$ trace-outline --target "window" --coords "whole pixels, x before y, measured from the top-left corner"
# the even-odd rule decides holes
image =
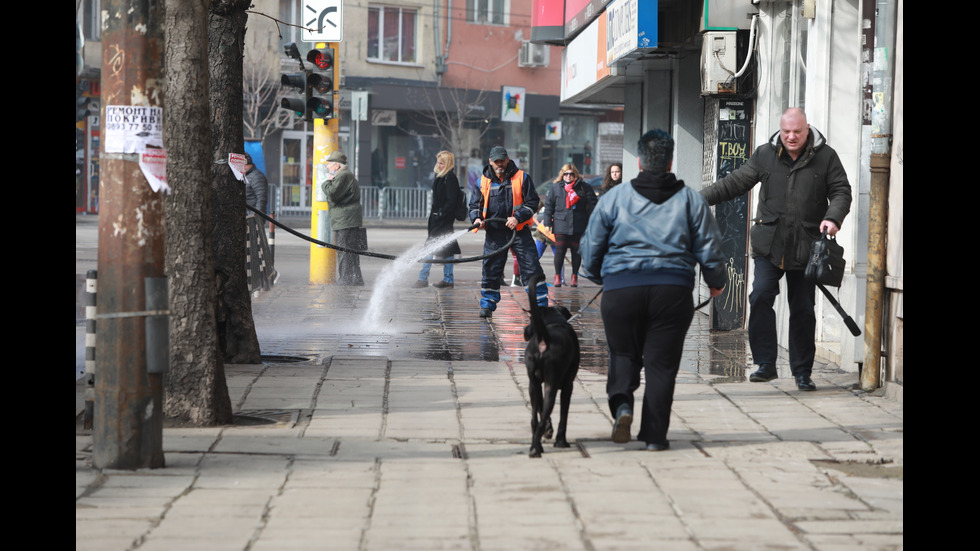
[[[508,0],[467,0],[467,21],[472,23],[506,25],[507,24],[505,20],[506,4]]]
[[[291,42],[295,42],[300,50],[301,54],[305,56],[306,51],[314,48],[315,43],[302,40],[302,29],[292,25],[280,25],[280,36],[278,49],[280,56],[284,56],[283,49],[284,45]],[[303,2],[300,0],[279,0],[279,20],[292,23],[295,25],[301,25],[305,23],[303,19]]]
[[[416,32],[417,10],[408,8],[390,7],[370,7],[368,17],[368,60],[402,63],[416,63]]]

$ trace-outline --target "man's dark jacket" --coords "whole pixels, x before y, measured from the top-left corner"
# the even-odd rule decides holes
[[[745,164],[714,184],[702,189],[701,194],[713,205],[738,197],[760,182],[758,207],[751,231],[752,255],[766,258],[774,265],[785,270],[801,270],[805,268],[811,245],[819,236],[819,225],[824,220],[831,220],[840,228],[849,210],[852,198],[847,176],[838,155],[826,142],[821,133],[811,126],[805,148],[794,163],[785,151],[776,132],[767,144],[760,146]]]
[[[505,219],[513,215],[519,224],[530,219],[539,208],[540,199],[535,189],[530,175],[525,171],[521,190],[522,194],[522,204],[514,210],[511,186],[511,179],[518,170],[513,160],[509,160],[503,175],[503,183],[498,179],[492,164],[485,165],[483,174],[493,183],[499,184],[499,189],[492,190],[490,194],[491,201],[487,208],[486,219],[500,218]],[[483,197],[479,188],[471,196],[469,207],[469,217],[471,221],[479,218],[484,219]],[[508,230],[503,222],[489,222],[486,226],[487,230]]]

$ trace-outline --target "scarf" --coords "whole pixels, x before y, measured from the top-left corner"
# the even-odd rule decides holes
[[[577,203],[580,198],[577,193],[573,190],[574,182],[566,185],[564,187],[566,194],[566,208],[570,209]]]

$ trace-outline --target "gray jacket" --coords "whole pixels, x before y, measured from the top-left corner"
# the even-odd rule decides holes
[[[643,285],[680,285],[693,288],[696,266],[701,265],[703,279],[710,287],[721,288],[727,283],[725,259],[720,248],[721,238],[717,224],[706,202],[697,192],[678,181],[670,173],[653,176],[641,171],[641,177],[633,182],[614,187],[601,198],[592,214],[580,245],[583,271],[588,278],[603,285],[606,290]],[[669,177],[675,185],[669,198],[659,204],[638,192],[633,184],[638,180]]]

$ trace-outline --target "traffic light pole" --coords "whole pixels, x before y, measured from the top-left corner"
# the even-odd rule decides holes
[[[327,175],[326,157],[338,148],[338,122],[336,118],[326,119],[314,119],[313,201],[311,226],[317,240],[327,243],[333,243],[327,199],[322,187]],[[310,283],[319,283],[323,284],[334,283],[336,279],[336,250],[311,243],[310,256]]]
[[[163,3],[146,0],[106,0],[103,4],[102,137],[98,247],[98,287],[95,390],[93,429],[93,464],[100,469],[130,469],[163,467],[162,434],[162,374],[147,374],[145,322],[147,315],[145,278],[164,277],[164,196],[151,190],[139,166],[140,149],[125,145],[142,139],[148,129],[162,132],[162,120],[155,120],[163,108],[163,62],[164,56]]]

